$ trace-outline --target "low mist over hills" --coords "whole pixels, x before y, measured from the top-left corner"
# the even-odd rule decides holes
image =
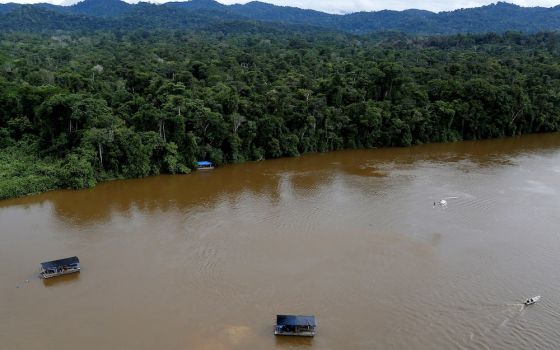
[[[534,7],[523,7],[503,2],[482,7],[437,13],[421,10],[362,12],[344,15],[337,15],[291,7],[277,6],[256,1],[241,5],[224,5],[212,0],[194,0],[186,2],[170,2],[160,5],[141,3],[134,5],[118,0],[86,0],[71,6],[59,6],[45,3],[32,5],[10,4],[0,4],[0,30],[9,30],[39,31],[43,30],[98,29],[157,28],[182,29],[214,26],[226,23],[238,25],[242,22],[253,25],[255,21],[267,22],[274,25],[281,24],[300,29],[312,27],[358,34],[363,34],[380,31],[397,31],[414,34],[444,34],[519,31],[523,32],[554,31],[560,29],[560,5],[552,8]]]

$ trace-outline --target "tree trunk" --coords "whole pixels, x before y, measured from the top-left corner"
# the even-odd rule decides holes
[[[103,157],[102,153],[103,155],[102,145],[99,141],[98,143],[98,149],[100,161],[101,168],[103,168]]]

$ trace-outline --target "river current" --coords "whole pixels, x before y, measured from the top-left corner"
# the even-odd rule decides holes
[[[226,166],[182,176],[165,176],[104,183],[91,190],[57,191],[0,203],[0,348],[9,350],[186,349],[554,349],[560,348],[560,133],[497,140],[427,145],[405,148],[337,152]],[[319,325],[314,339],[278,338],[272,334],[276,314],[315,314]],[[81,259],[82,273],[48,280],[38,278],[39,262],[75,255]],[[520,302],[533,295],[542,295],[541,302],[526,308]],[[445,198],[447,206],[436,204]]]

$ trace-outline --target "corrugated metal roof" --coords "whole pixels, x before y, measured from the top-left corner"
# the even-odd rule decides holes
[[[277,325],[282,325],[303,326],[316,326],[315,316],[292,315],[277,315]]]
[[[41,263],[42,268],[45,269],[54,268],[71,265],[74,264],[79,264],[79,260],[78,257],[74,256],[75,257],[71,257],[52,261],[45,262]]]

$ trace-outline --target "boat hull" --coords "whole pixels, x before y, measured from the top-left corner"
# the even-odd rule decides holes
[[[69,274],[78,273],[80,272],[80,269],[76,269],[74,270],[69,270],[61,272],[53,273],[45,273],[41,272],[41,276],[43,279],[47,279],[51,278],[65,275]]]
[[[316,332],[311,332],[307,331],[301,332],[289,332],[275,331],[275,335],[278,336],[290,336],[309,337],[314,337],[316,334]]]

